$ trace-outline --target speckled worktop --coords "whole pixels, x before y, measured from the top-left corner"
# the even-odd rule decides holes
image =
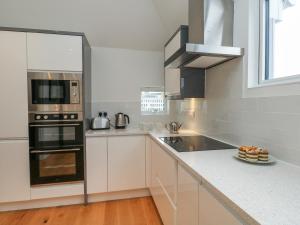
[[[98,137],[117,136],[123,136],[142,135],[147,135],[151,133],[149,132],[158,133],[158,131],[150,131],[138,128],[135,128],[129,127],[125,129],[116,129],[112,128],[107,130],[89,130],[85,132],[86,137]],[[190,130],[181,130],[180,134],[182,135],[187,134],[197,134],[197,133]],[[160,135],[170,136],[169,132],[165,129],[161,130],[159,130]]]
[[[299,167],[277,160],[276,164],[265,166],[249,164],[238,160],[232,157],[238,150],[228,150],[208,151],[179,153],[159,139],[159,137],[167,136],[171,136],[166,130],[160,131],[148,131],[135,128],[130,128],[123,130],[89,131],[85,132],[87,137],[107,136],[140,135],[145,135],[149,134],[154,141],[155,141],[189,170],[204,185],[225,205],[235,214],[248,224],[277,225],[300,225],[300,167]],[[199,135],[198,133],[184,129],[179,135]]]
[[[157,138],[166,134],[153,132],[149,135],[162,147],[193,173],[206,187],[210,188],[217,198],[249,224],[276,225],[300,225],[300,168],[279,160],[273,165],[264,166],[249,164],[238,160],[232,157],[238,150],[228,150],[208,151],[179,153]]]
[[[86,133],[86,137],[99,137],[104,136],[102,137],[109,136],[122,136],[139,135],[145,135],[149,133],[148,131],[137,128],[116,129],[113,128],[106,130],[88,130]]]

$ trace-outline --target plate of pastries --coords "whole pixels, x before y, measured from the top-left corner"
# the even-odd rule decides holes
[[[255,164],[270,164],[275,162],[275,159],[269,154],[269,150],[265,148],[261,148],[256,146],[240,146],[239,149],[238,154],[234,156],[236,158],[243,161]]]

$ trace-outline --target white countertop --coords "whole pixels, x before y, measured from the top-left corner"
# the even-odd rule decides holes
[[[300,168],[278,160],[276,164],[265,166],[249,164],[238,160],[232,157],[238,150],[223,150],[195,152],[179,153],[157,138],[165,135],[165,133],[160,133],[150,132],[151,137],[173,156],[183,164],[210,189],[216,196],[220,200],[247,222],[250,224],[275,225],[295,225],[300,224]]]
[[[106,130],[90,130],[86,131],[86,137],[97,137],[118,136],[122,136],[139,135],[145,135],[150,133],[148,131],[137,128],[116,129],[113,128]]]
[[[117,129],[113,128],[106,130],[89,130],[85,132],[86,137],[98,137],[117,136],[122,136],[141,135],[147,135],[151,133],[158,133],[158,131],[153,130],[151,131],[145,130],[138,128],[133,128],[127,127],[129,128],[121,129]],[[163,130],[159,130],[160,135],[163,136],[173,136],[168,132],[169,131],[165,129]],[[199,134],[190,130],[181,130],[180,133],[180,135],[189,134]]]

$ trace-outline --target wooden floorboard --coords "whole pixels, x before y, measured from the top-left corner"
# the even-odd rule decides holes
[[[59,207],[55,207],[39,209],[17,211],[0,213],[0,225],[163,225],[160,218],[153,201],[151,197],[142,197],[144,198],[129,199],[96,203],[92,203],[86,206],[82,205],[76,205]]]

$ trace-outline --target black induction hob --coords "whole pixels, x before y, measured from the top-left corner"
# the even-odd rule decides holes
[[[198,135],[200,136],[186,136],[166,137],[161,137],[160,139],[173,148],[177,151],[180,152],[189,152],[198,151],[217,150],[232,149],[236,149],[236,147],[204,136]]]

